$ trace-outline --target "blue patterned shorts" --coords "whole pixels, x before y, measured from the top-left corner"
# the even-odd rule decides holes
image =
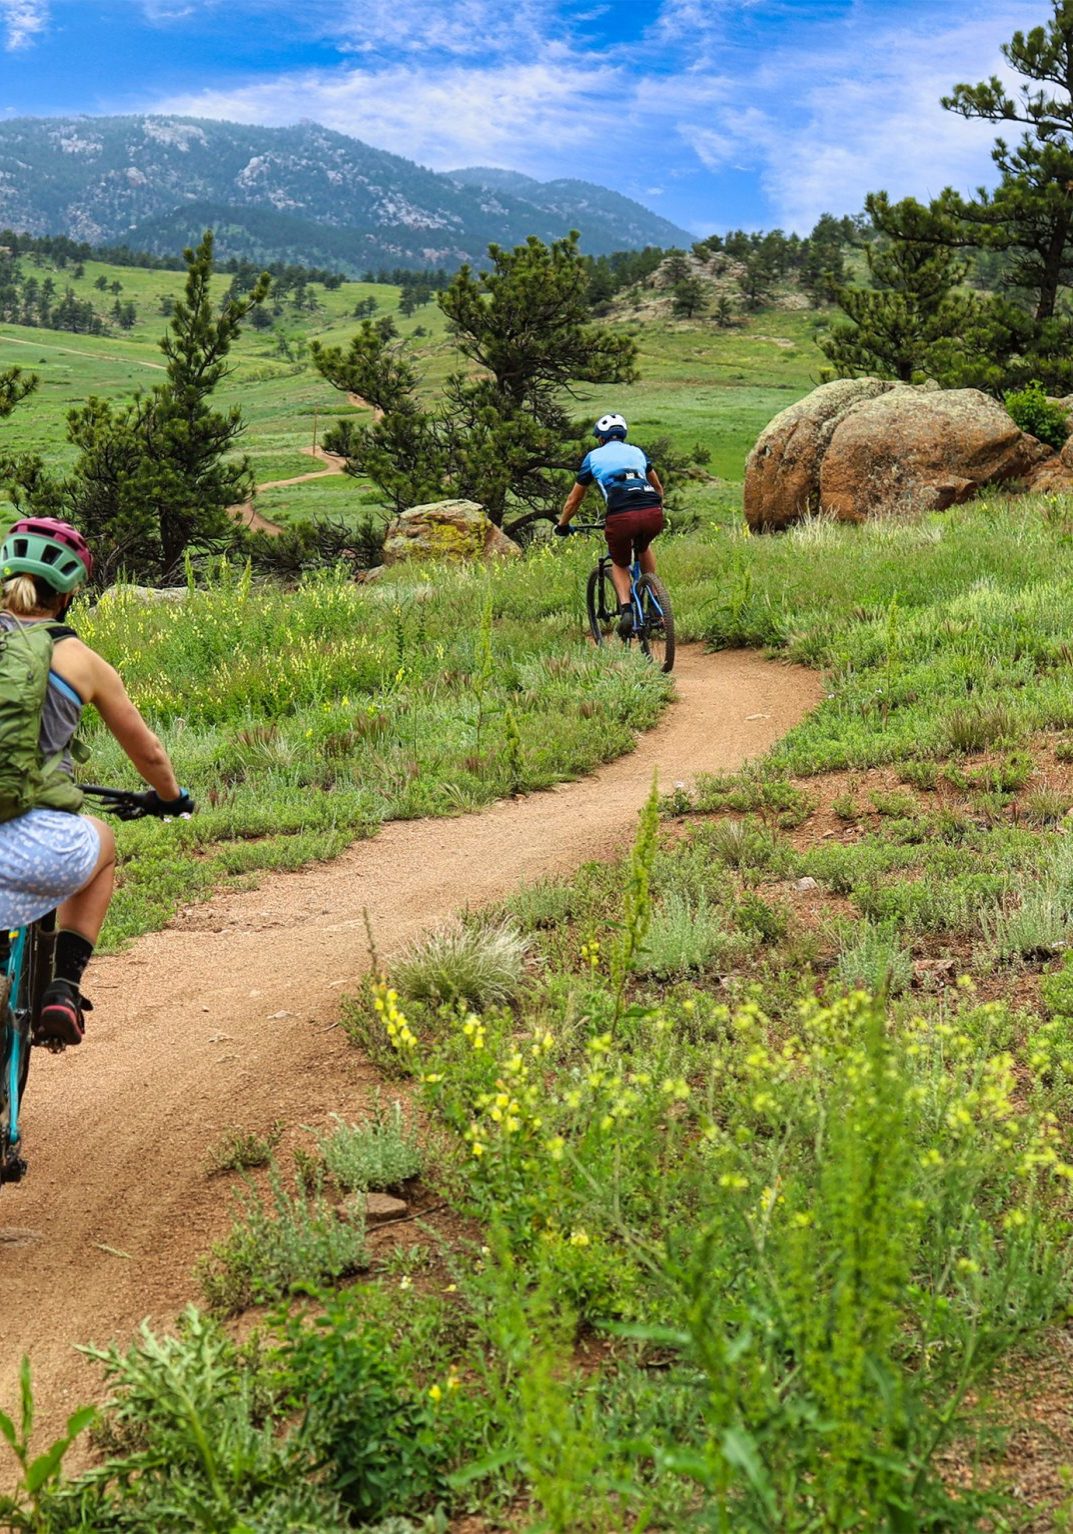
[[[100,838],[96,828],[87,818],[71,813],[36,808],[13,820],[0,823],[0,930],[22,927],[50,911],[85,884],[93,870],[100,852]]]

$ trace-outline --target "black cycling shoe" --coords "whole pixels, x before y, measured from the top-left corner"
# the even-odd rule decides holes
[[[620,638],[627,641],[633,637],[634,629],[634,615],[632,603],[621,605],[619,610],[618,631]]]
[[[64,979],[54,979],[44,991],[40,1010],[33,1029],[33,1042],[54,1050],[81,1043],[85,1032],[84,1013],[92,1009],[92,1004],[80,994],[78,986]]]

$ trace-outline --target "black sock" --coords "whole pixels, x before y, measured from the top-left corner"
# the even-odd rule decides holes
[[[54,978],[66,981],[78,989],[85,969],[94,951],[94,945],[79,933],[62,929],[57,935],[55,947],[54,970]]]
[[[632,613],[633,609],[632,601],[621,602],[619,608],[620,614]]]

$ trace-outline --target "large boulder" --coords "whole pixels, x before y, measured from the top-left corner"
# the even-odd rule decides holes
[[[777,530],[820,511],[820,467],[835,429],[851,410],[897,387],[889,381],[867,378],[834,381],[816,388],[808,396],[779,413],[762,432],[746,462],[744,491],[745,511],[749,526],[759,530]]]
[[[521,548],[490,521],[482,505],[468,500],[446,500],[413,507],[394,519],[387,528],[383,552],[383,564],[389,565],[415,560],[448,559],[457,561],[519,556]]]
[[[824,513],[845,521],[939,509],[969,499],[985,484],[1024,480],[1052,456],[1051,450],[1021,431],[1000,404],[978,390],[945,391],[865,378],[824,385],[772,421],[754,448],[746,468],[745,509],[750,526],[758,529],[783,527],[809,514]]]

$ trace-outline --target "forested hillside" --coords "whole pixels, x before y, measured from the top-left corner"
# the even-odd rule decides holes
[[[64,234],[96,244],[123,243],[167,254],[196,238],[210,222],[218,231],[220,255],[338,265],[350,276],[382,263],[419,267],[482,259],[489,241],[512,244],[532,233],[549,240],[579,227],[587,250],[595,254],[634,245],[682,243],[685,232],[634,202],[585,183],[526,184],[508,191],[429,171],[410,161],[308,122],[284,129],[176,117],[17,118],[0,123],[0,224],[32,233]]]

